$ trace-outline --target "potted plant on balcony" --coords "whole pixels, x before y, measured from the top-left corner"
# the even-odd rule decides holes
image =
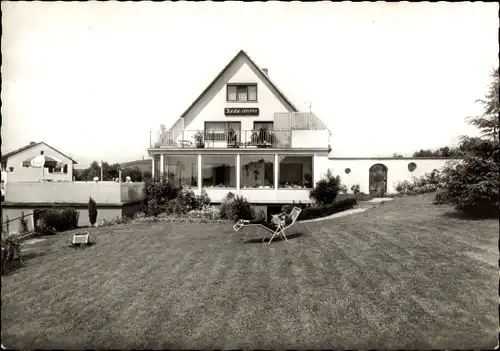
[[[203,133],[200,131],[199,131],[195,134],[194,138],[196,142],[196,147],[199,148],[204,148],[205,146]]]
[[[256,146],[259,148],[263,148],[272,147],[274,144],[274,134],[264,127],[257,131],[253,131],[251,137],[251,145]]]
[[[237,135],[234,129],[232,128],[230,128],[227,133],[227,146],[231,148],[239,148],[239,144],[237,142]]]

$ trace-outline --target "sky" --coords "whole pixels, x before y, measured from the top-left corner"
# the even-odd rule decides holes
[[[461,134],[475,135],[476,130],[465,123],[465,116],[481,114],[482,108],[475,100],[484,96],[490,81],[489,73],[498,65],[498,4],[474,2],[411,3],[249,2],[14,2],[2,1],[3,22],[2,51],[2,154],[32,142],[43,141],[70,155],[83,165],[96,158],[115,163],[147,157],[150,129],[156,134],[160,124],[171,125],[197,97],[233,57],[243,48],[260,67],[267,67],[272,80],[300,110],[311,110],[331,128],[333,156],[366,157],[390,156],[395,152],[408,156],[417,150],[456,144]]]

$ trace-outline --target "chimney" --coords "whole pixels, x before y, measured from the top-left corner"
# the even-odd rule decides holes
[[[37,143],[33,141],[30,141],[29,145],[32,146],[30,145],[34,145]]]
[[[268,74],[268,68],[262,68],[262,70],[267,76]]]

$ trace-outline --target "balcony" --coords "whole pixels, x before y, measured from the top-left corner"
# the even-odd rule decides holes
[[[328,148],[329,142],[329,130],[296,130],[292,129],[282,130],[262,130],[206,130],[202,131],[196,130],[165,130],[158,133],[156,141],[152,141],[150,148],[212,148],[276,148],[280,149],[305,148]]]

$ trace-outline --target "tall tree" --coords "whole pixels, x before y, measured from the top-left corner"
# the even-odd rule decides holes
[[[498,67],[492,74],[492,82],[484,99],[478,101],[484,105],[484,111],[481,116],[467,117],[466,121],[480,130],[480,137],[461,136],[457,155],[463,159],[459,162],[448,165],[444,170],[444,189],[438,193],[435,199],[436,203],[452,203],[456,209],[470,215],[493,215],[498,216],[499,206],[499,153],[500,146],[498,133],[500,126],[498,115],[500,108],[498,94],[500,87],[500,77]]]

